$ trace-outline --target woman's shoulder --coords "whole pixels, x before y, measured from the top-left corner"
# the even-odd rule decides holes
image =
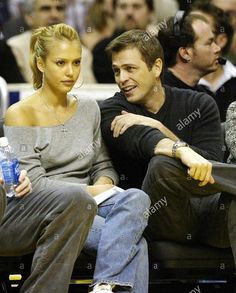
[[[31,126],[32,115],[33,113],[32,112],[34,107],[34,103],[32,103],[35,98],[34,94],[12,105],[7,109],[5,117],[5,125],[8,126]]]
[[[85,107],[89,109],[90,109],[91,112],[100,112],[98,104],[98,102],[94,99],[87,97],[83,96],[79,98],[78,99],[80,105]]]

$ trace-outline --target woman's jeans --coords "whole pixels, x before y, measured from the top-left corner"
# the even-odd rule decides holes
[[[94,222],[88,236],[85,246],[86,252],[95,253],[97,250],[97,257],[94,275],[93,286],[98,283],[105,283],[121,285],[119,292],[148,293],[148,254],[146,241],[142,236],[144,230],[147,225],[147,219],[146,214],[150,205],[150,200],[147,194],[140,190],[136,189],[130,189],[119,193],[99,205],[98,214],[95,218]]]

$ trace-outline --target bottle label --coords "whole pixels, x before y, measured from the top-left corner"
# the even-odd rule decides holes
[[[12,166],[12,162],[7,160],[3,160],[1,163],[2,170],[4,182],[7,185],[9,185],[13,183],[13,177]]]
[[[13,184],[16,184],[16,186],[19,182],[20,170],[19,166],[19,162],[15,157],[12,161],[12,165],[13,179]]]

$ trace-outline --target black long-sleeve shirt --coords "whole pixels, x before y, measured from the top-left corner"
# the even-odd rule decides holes
[[[141,105],[132,104],[127,101],[123,93],[116,93],[114,97],[103,101],[100,105],[102,118],[101,125],[102,133],[115,166],[120,176],[120,185],[125,188],[132,187],[140,187],[146,172],[150,159],[155,155],[154,152],[155,147],[159,141],[167,137],[158,130],[147,126],[137,125],[132,126],[123,134],[117,138],[113,138],[111,127],[111,123],[117,115],[121,115],[121,111],[124,110],[128,112],[145,116],[158,120],[173,132],[181,139],[185,141],[198,153],[207,159],[221,161],[222,159],[222,152],[221,129],[219,114],[215,101],[208,94],[193,91],[174,88],[165,86],[165,102],[157,114],[150,112]]]

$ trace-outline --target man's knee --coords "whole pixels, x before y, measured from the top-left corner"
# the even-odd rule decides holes
[[[166,178],[177,177],[186,176],[187,174],[187,168],[178,160],[177,159],[162,155],[156,155],[149,162],[147,174],[150,176],[154,176],[157,178],[155,179],[162,178]]]

